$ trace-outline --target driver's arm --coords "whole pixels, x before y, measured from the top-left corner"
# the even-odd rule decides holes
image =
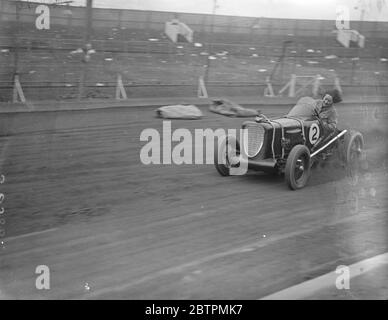
[[[322,118],[323,125],[328,129],[332,131],[334,131],[337,127],[338,118],[337,113],[335,109],[332,109],[327,115],[326,117]]]
[[[316,100],[315,102],[314,111],[315,115],[319,117],[320,111],[321,113],[322,105],[322,100]]]

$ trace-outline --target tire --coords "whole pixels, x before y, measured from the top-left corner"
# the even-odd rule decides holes
[[[214,164],[216,168],[216,169],[221,176],[228,176],[230,175],[230,171],[231,165],[229,161],[228,152],[228,148],[233,144],[230,142],[235,142],[235,147],[236,151],[235,154],[238,155],[240,151],[240,148],[239,141],[235,138],[231,136],[226,136],[223,141],[219,144],[218,143],[215,145],[214,154]],[[231,150],[232,149],[229,149],[229,155]]]
[[[362,154],[362,151],[364,146],[364,142],[362,134],[358,131],[350,130],[345,134],[344,145],[344,161],[347,166],[351,169],[355,169],[359,166]]]
[[[285,170],[285,179],[286,183],[291,190],[295,190],[303,188],[307,184],[310,174],[311,167],[310,166],[310,151],[306,146],[302,145],[296,145],[291,151],[287,159]]]

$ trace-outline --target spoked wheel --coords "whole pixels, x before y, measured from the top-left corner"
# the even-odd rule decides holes
[[[240,163],[235,160],[240,154],[240,147],[239,143],[237,139],[231,136],[226,136],[219,146],[217,143],[215,147],[214,158],[214,163],[216,168],[220,175],[225,176],[230,176],[230,167],[238,166]]]
[[[355,131],[349,131],[345,137],[345,142],[344,147],[345,155],[344,159],[348,169],[349,169],[351,174],[357,171],[361,163],[362,159],[364,143],[362,133]]]
[[[285,174],[285,178],[286,182],[290,189],[294,190],[302,188],[306,185],[310,175],[310,168],[311,170],[310,161],[310,154],[309,150],[306,146],[302,145],[296,145],[291,151],[289,155],[286,163]]]

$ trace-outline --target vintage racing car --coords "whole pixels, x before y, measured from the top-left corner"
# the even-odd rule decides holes
[[[214,161],[217,171],[223,176],[230,175],[231,168],[239,167],[242,161],[246,161],[247,169],[284,174],[287,185],[293,190],[303,188],[309,180],[311,168],[320,162],[325,161],[333,155],[337,155],[344,165],[350,168],[356,168],[361,156],[364,144],[362,133],[352,130],[337,130],[331,133],[326,133],[315,107],[315,100],[309,97],[305,97],[300,99],[287,115],[270,119],[263,115],[256,117],[255,121],[245,121],[241,127],[246,130],[247,134],[240,147],[240,139],[227,135],[215,150]],[[245,154],[242,158],[242,150]]]

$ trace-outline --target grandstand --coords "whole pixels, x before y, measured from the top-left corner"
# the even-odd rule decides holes
[[[223,16],[128,10],[93,9],[93,27],[91,35],[91,43],[96,52],[87,64],[85,81],[87,89],[85,93],[87,97],[113,97],[117,74],[121,73],[129,96],[143,97],[155,94],[163,96],[178,95],[195,95],[198,78],[203,75],[211,59],[211,67],[208,73],[208,86],[214,84],[237,87],[246,86],[253,88],[251,94],[263,94],[266,79],[271,73],[281,56],[284,41],[289,41],[281,67],[273,77],[273,85],[278,90],[289,80],[290,74],[303,75],[321,74],[323,84],[330,85],[337,76],[344,86],[358,86],[371,87],[363,93],[384,93],[383,87],[388,85],[388,23],[374,22],[352,22],[352,28],[361,30],[366,39],[365,48],[345,48],[336,41],[335,21],[296,20]],[[7,101],[11,99],[15,64],[15,48],[18,47],[18,62],[17,71],[27,96],[33,99],[73,98],[77,96],[78,85],[84,65],[81,54],[76,50],[84,47],[85,21],[85,7],[51,6],[51,25],[49,30],[38,30],[34,27],[36,3],[30,3],[19,8],[19,23],[16,23],[16,9],[14,1],[2,1],[0,9],[0,100]],[[195,31],[193,43],[172,43],[164,33],[165,22],[177,17]]]

